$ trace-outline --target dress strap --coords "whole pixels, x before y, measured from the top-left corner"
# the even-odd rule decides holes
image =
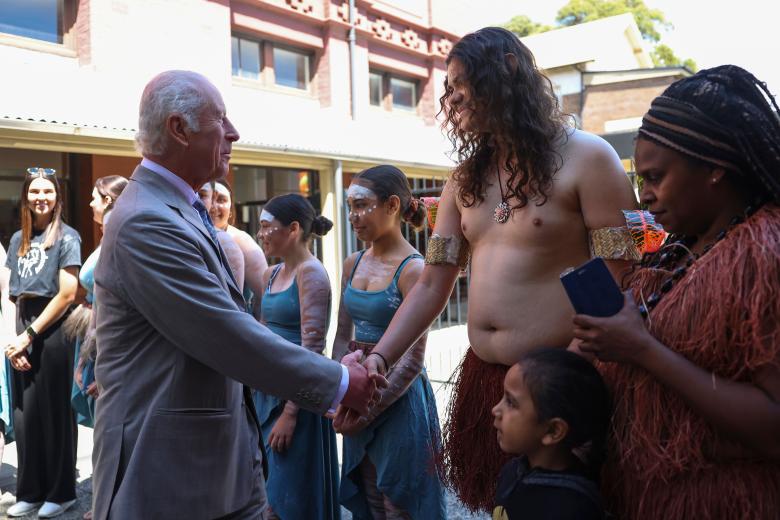
[[[395,273],[392,280],[392,283],[397,285],[401,273],[403,269],[408,262],[413,259],[418,258],[422,259],[424,257],[418,253],[413,253],[405,258],[400,264]]]
[[[280,271],[282,267],[283,264],[280,263],[275,266],[267,286],[267,292],[269,292],[270,293],[272,285],[277,275]]]
[[[366,251],[368,251],[365,249],[361,251],[360,251],[351,271],[348,282],[350,286],[351,285],[352,280],[356,271],[357,267]]]

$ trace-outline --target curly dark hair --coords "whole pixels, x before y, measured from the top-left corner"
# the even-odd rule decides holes
[[[546,203],[551,188],[554,174],[560,169],[563,159],[556,149],[556,141],[561,137],[566,138],[567,116],[562,113],[551,82],[536,66],[533,55],[514,33],[502,28],[487,27],[465,36],[455,44],[446,60],[447,66],[455,59],[462,65],[473,106],[471,111],[476,130],[467,130],[459,127],[457,112],[450,106],[449,99],[453,91],[445,78],[445,92],[440,99],[444,120],[442,125],[452,143],[459,164],[453,174],[453,179],[458,183],[460,200],[466,208],[483,201],[493,168],[498,167],[499,153],[504,154],[504,167],[511,173],[507,185],[507,197],[518,201],[511,209],[523,208],[531,200],[536,200],[539,205]]]

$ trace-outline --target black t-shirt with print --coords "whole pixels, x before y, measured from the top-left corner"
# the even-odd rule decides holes
[[[586,478],[581,468],[573,468],[568,471],[554,471],[528,467],[528,461],[524,456],[508,461],[501,471],[496,493],[495,506],[492,519],[498,520],[601,520],[605,518],[597,486],[594,482]]]
[[[21,295],[45,297],[54,297],[59,291],[59,270],[69,267],[81,265],[81,240],[77,231],[61,222],[61,231],[60,238],[48,249],[44,250],[45,232],[39,232],[33,235],[30,249],[24,257],[19,257],[18,253],[22,238],[20,229],[12,236],[7,253],[6,266],[11,270],[9,289],[10,296],[15,299]]]

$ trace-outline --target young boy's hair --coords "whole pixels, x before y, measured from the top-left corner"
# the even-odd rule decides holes
[[[590,478],[598,480],[601,465],[605,455],[607,434],[611,415],[611,401],[609,393],[599,373],[591,363],[577,354],[559,348],[541,348],[526,354],[519,362],[523,376],[524,383],[530,394],[540,421],[559,418],[568,423],[569,431],[562,443],[568,448],[586,465]]]

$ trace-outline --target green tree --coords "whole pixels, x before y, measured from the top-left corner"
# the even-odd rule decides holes
[[[552,27],[535,22],[525,15],[516,16],[503,26],[509,30],[522,37],[558,28],[576,25],[626,13],[632,14],[644,39],[655,44],[650,56],[656,66],[684,66],[693,72],[699,69],[693,59],[680,59],[667,44],[660,43],[661,31],[673,27],[661,10],[648,7],[643,0],[570,0],[558,12],[556,18],[557,27]]]
[[[527,15],[520,15],[512,18],[510,21],[502,26],[516,34],[521,38],[527,36],[548,31],[553,27],[532,21]]]
[[[655,66],[684,66],[695,73],[698,69],[697,65],[694,60],[690,59],[682,60],[678,57],[670,47],[664,44],[657,44],[651,54],[651,56]]]
[[[557,12],[556,22],[561,26],[570,26],[627,13],[633,14],[640,32],[645,39],[657,43],[661,38],[660,30],[667,29],[673,26],[666,19],[662,11],[650,8],[641,0],[571,0]]]

